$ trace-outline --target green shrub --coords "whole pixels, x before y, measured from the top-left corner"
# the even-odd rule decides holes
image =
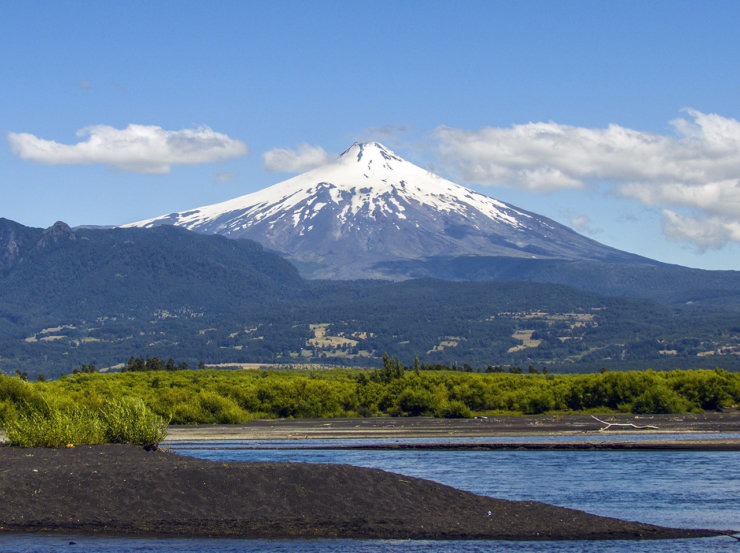
[[[26,403],[17,404],[13,417],[5,422],[6,437],[11,444],[26,447],[60,447],[72,445],[110,443],[126,443],[148,447],[156,446],[166,435],[166,423],[158,416],[152,413],[140,399],[126,397],[119,399],[106,401],[100,409],[63,402],[51,405],[45,401],[37,405]]]
[[[17,410],[21,405],[25,408],[43,409],[45,404],[43,396],[35,389],[34,385],[16,377],[8,377],[0,374],[0,425],[14,418]]]
[[[638,414],[683,413],[689,410],[690,406],[689,402],[680,396],[674,391],[663,384],[660,384],[646,390],[635,399],[632,406],[632,412]]]
[[[199,394],[198,398],[202,411],[206,413],[208,418],[206,422],[220,424],[236,424],[245,422],[248,418],[246,413],[241,410],[231,399],[221,396],[214,392],[203,391]]]
[[[546,390],[536,390],[538,391],[531,392],[527,397],[522,399],[520,404],[522,407],[525,414],[540,414],[553,410],[555,403],[550,393]]]
[[[688,373],[676,370],[668,375],[672,386],[680,395],[684,397],[696,407],[705,410],[718,410],[727,405],[731,405],[740,399],[740,387],[737,376],[721,370],[702,370]]]
[[[119,399],[106,401],[99,411],[100,419],[102,424],[105,441],[109,443],[125,443],[150,447],[155,446],[167,436],[167,425],[162,418],[152,412],[140,398],[124,397]]]
[[[419,389],[405,388],[398,396],[396,405],[401,414],[408,416],[414,416],[431,415],[437,410],[438,406],[432,393],[425,389]]]
[[[181,424],[187,425],[211,422],[207,418],[199,403],[189,402],[183,402],[176,405],[172,414],[172,418],[170,422],[173,424]]]
[[[462,402],[457,400],[453,400],[446,404],[439,413],[440,416],[444,418],[472,418],[472,413],[469,407]]]
[[[86,408],[62,409],[48,406],[44,409],[38,409],[27,405],[11,420],[6,423],[6,437],[11,444],[23,447],[59,447],[78,444],[96,444],[104,442],[104,432],[100,421],[93,412]]]

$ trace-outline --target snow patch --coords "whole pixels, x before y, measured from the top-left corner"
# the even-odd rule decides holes
[[[222,221],[219,227],[245,229],[266,220],[270,220],[283,214],[291,214],[294,228],[298,226],[303,216],[311,218],[328,205],[326,201],[318,201],[317,194],[323,190],[328,191],[329,200],[340,207],[339,220],[344,223],[350,215],[354,217],[361,213],[373,218],[380,213],[406,219],[406,206],[416,205],[445,213],[456,213],[468,219],[475,211],[486,217],[515,228],[526,228],[522,221],[530,219],[530,215],[504,203],[454,183],[406,161],[380,143],[373,142],[361,144],[355,143],[333,162],[256,192],[226,201],[177,214],[173,214],[126,225],[148,227],[163,223],[174,224],[194,230],[210,226],[217,220]]]

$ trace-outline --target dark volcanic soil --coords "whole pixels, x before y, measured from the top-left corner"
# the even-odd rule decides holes
[[[535,502],[515,502],[484,497],[423,480],[374,470],[341,465],[267,463],[211,462],[160,451],[148,452],[131,446],[82,446],[66,449],[28,449],[0,446],[0,525],[3,532],[105,533],[115,535],[149,535],[235,537],[320,537],[452,539],[630,539],[699,537],[719,534],[712,531],[671,529],[611,519]]]

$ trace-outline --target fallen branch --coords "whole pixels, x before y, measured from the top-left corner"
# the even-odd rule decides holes
[[[658,429],[658,427],[649,425],[639,426],[632,423],[616,423],[604,421],[592,415],[590,416],[600,423],[606,425],[605,427],[599,429],[600,432],[607,430],[613,426],[618,427],[627,427],[639,430]]]

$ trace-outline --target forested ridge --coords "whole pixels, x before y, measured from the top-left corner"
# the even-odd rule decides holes
[[[0,371],[13,375],[17,369],[33,378],[40,373],[50,379],[92,362],[97,368],[121,368],[130,356],[172,358],[189,365],[257,362],[287,365],[316,362],[347,366],[379,366],[383,352],[406,359],[418,356],[424,363],[468,364],[479,371],[490,365],[550,367],[559,371],[585,372],[606,369],[740,368],[740,329],[735,312],[693,305],[678,306],[644,299],[605,296],[564,285],[516,281],[466,282],[420,279],[401,282],[375,281],[305,281],[290,264],[251,241],[200,235],[170,226],[151,229],[70,229],[61,222],[46,230],[33,229],[0,219]]]

